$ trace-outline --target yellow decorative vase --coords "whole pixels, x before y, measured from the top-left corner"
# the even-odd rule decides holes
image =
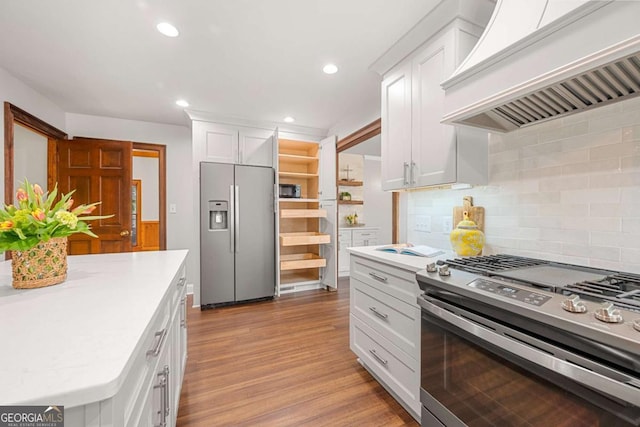
[[[30,249],[22,251],[11,251],[12,257],[12,286],[17,289],[22,289],[37,288],[59,284],[66,280],[67,270],[67,237],[52,238],[46,242],[40,242],[34,247]]]
[[[484,234],[477,226],[475,222],[469,219],[469,215],[467,211],[463,212],[464,219],[458,223],[456,228],[450,234],[450,240],[453,250],[460,256],[474,256],[481,253],[485,243],[485,238]]]

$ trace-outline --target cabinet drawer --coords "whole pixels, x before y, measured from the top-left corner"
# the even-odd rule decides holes
[[[418,415],[420,412],[419,392],[420,386],[419,362],[412,358],[391,343],[355,316],[351,315],[350,322],[350,344],[352,350],[366,366],[385,386],[393,391],[405,404],[413,409]]]
[[[353,230],[353,239],[373,239],[377,238],[377,230]]]
[[[385,264],[378,261],[374,261],[352,254],[351,257],[351,277],[369,285],[383,292],[393,296],[405,302],[413,305],[417,303],[417,297],[419,290],[414,271],[406,270]]]
[[[419,359],[420,345],[419,337],[420,329],[420,310],[417,304],[412,305],[382,292],[356,279],[351,278],[350,312],[409,355],[417,360]]]

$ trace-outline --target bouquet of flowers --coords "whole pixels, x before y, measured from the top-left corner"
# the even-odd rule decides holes
[[[74,201],[71,197],[75,190],[63,195],[56,201],[58,195],[57,184],[51,192],[47,193],[37,184],[31,185],[26,179],[16,192],[17,206],[11,205],[6,205],[0,211],[0,251],[16,250],[25,251],[35,246],[40,242],[45,242],[52,238],[59,237],[66,237],[75,233],[83,233],[93,237],[97,237],[90,229],[90,225],[85,221],[107,218],[112,216],[90,216],[100,202],[80,205],[72,209]]]

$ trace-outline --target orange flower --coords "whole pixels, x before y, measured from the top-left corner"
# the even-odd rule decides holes
[[[37,220],[42,221],[44,220],[46,216],[43,210],[39,208],[32,212],[32,216]]]
[[[28,199],[28,195],[26,191],[23,189],[21,188],[17,190],[16,197],[19,202],[24,201],[25,201]]]
[[[42,196],[44,193],[43,189],[37,184],[34,184],[33,189],[35,194],[39,196]]]
[[[12,228],[13,228],[13,222],[9,220],[1,222],[0,223],[0,230],[8,230]]]

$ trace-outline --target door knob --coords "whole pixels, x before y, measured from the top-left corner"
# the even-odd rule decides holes
[[[120,236],[127,236],[131,233],[127,230],[124,230],[120,232]]]

